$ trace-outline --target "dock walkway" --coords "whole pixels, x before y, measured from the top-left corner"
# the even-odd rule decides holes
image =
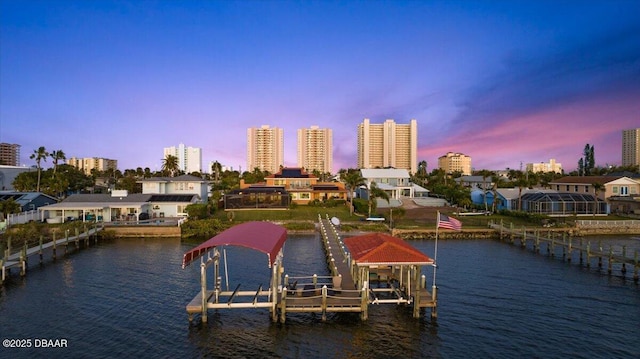
[[[33,256],[38,255],[42,263],[44,250],[51,248],[54,260],[57,255],[57,247],[64,246],[66,254],[69,244],[74,243],[77,250],[83,240],[87,246],[91,237],[97,238],[97,233],[105,228],[101,225],[96,225],[81,233],[76,232],[75,236],[69,236],[68,231],[63,239],[54,239],[48,242],[43,243],[42,237],[38,245],[30,248],[24,247],[15,253],[11,253],[11,246],[2,252],[3,257],[0,261],[0,284],[3,284],[6,279],[7,273],[13,268],[20,268],[20,273],[23,277],[26,273],[28,259]]]
[[[543,235],[544,230],[527,230],[526,228],[518,229],[512,227],[507,227],[501,224],[490,224],[490,227],[500,231],[500,236],[501,240],[507,240],[512,244],[519,240],[521,247],[526,247],[528,242],[536,253],[540,253],[542,244],[546,245],[546,253],[554,258],[556,254],[556,248],[560,247],[562,251],[562,259],[571,262],[572,258],[572,253],[575,251],[579,253],[579,264],[585,264],[589,269],[592,259],[598,258],[598,268],[603,268],[603,260],[607,260],[607,273],[612,275],[614,264],[619,264],[623,276],[627,271],[627,266],[633,267],[633,281],[637,283],[639,279],[640,264],[638,250],[634,251],[633,257],[627,256],[626,246],[615,250],[611,245],[606,251],[600,241],[596,248],[592,248],[591,242],[581,238],[577,241],[564,232],[561,238],[556,238],[553,231],[547,231],[547,236]]]

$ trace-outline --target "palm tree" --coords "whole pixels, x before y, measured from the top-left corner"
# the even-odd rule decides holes
[[[3,219],[7,217],[8,214],[17,213],[19,213],[22,209],[20,204],[16,202],[13,198],[4,201],[0,201],[0,214]]]
[[[502,183],[504,182],[501,176],[494,174],[492,177],[493,186],[492,187],[493,198],[492,205],[492,213],[495,213],[497,209],[498,196],[498,192],[497,190]]]
[[[353,214],[353,191],[358,187],[365,184],[365,180],[362,176],[360,171],[356,169],[349,169],[345,171],[341,171],[340,178],[343,182],[348,192],[350,205],[350,214]]]
[[[493,172],[488,170],[481,170],[478,175],[481,175],[483,180],[483,184],[482,188],[484,201],[485,211],[488,211],[488,206],[487,197],[488,187],[486,182],[487,178],[492,178]]]
[[[521,201],[523,188],[528,188],[529,186],[529,182],[527,178],[523,175],[522,175],[514,182],[515,186],[517,186],[519,190],[518,195],[518,210],[521,211],[522,209],[522,199]]]
[[[46,159],[49,155],[44,146],[41,146],[31,154],[30,159],[35,159],[37,166],[38,172],[37,187],[36,192],[40,192],[41,167],[41,161],[46,161]]]
[[[59,161],[63,161],[66,160],[66,156],[64,152],[61,150],[54,151],[56,150],[52,151],[50,155],[52,157],[54,168],[53,166],[54,171],[53,172],[55,176],[55,172],[56,173]]]
[[[212,164],[211,169],[214,176],[215,183],[218,183],[220,179],[220,176],[222,172],[222,165],[217,161],[216,161]]]
[[[168,154],[165,159],[163,159],[161,168],[163,173],[168,175],[169,173],[170,177],[174,177],[176,172],[178,172],[179,168],[178,158],[175,156]]]
[[[368,216],[371,217],[371,213],[376,210],[377,204],[377,198],[385,199],[388,203],[390,198],[388,193],[378,187],[376,183],[372,181],[368,192],[369,198],[368,202],[369,206]]]

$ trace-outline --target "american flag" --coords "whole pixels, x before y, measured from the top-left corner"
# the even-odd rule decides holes
[[[443,228],[450,229],[458,231],[461,230],[462,226],[461,222],[458,220],[454,218],[449,217],[446,215],[439,213],[439,216],[437,226],[439,228]]]

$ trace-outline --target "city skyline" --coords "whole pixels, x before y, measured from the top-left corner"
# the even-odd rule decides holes
[[[206,1],[153,3],[97,1],[24,2],[8,0],[0,2],[0,142],[20,144],[22,165],[34,165],[29,157],[37,147],[64,151],[67,157],[100,157],[116,159],[120,169],[144,167],[159,171],[162,161],[158,151],[181,142],[202,149],[203,164],[215,161],[238,170],[246,163],[246,129],[266,124],[284,129],[284,165],[296,166],[296,130],[314,125],[333,130],[334,171],[357,166],[357,126],[365,117],[378,124],[390,118],[402,124],[415,117],[418,124],[418,161],[427,160],[429,171],[437,167],[438,157],[453,151],[472,157],[474,168],[497,170],[556,159],[568,173],[576,168],[585,144],[594,144],[597,166],[621,164],[622,130],[640,128],[640,5],[637,1],[443,2],[370,2]]]

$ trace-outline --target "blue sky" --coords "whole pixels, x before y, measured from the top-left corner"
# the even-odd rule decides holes
[[[184,145],[203,148],[203,166],[214,160],[231,167],[246,169],[246,128],[268,125],[285,129],[285,166],[296,166],[296,129],[317,125],[334,129],[334,170],[356,166],[357,125],[366,117],[379,124],[389,117],[403,124],[414,118],[418,121],[419,160],[426,160],[430,171],[437,166],[437,158],[449,151],[470,155],[474,169],[519,168],[520,164],[558,159],[568,171],[575,169],[585,143],[595,145],[596,165],[621,164],[621,131],[640,127],[640,1],[181,1],[0,1],[0,141],[21,144],[23,164],[34,165],[28,156],[40,146],[65,152],[66,156],[117,158],[121,170],[138,167],[160,168],[164,147]]]

